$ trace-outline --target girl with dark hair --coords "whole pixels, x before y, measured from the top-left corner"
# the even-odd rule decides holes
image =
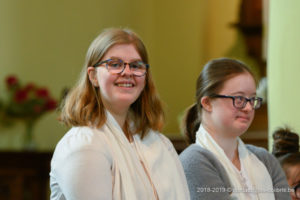
[[[213,59],[205,65],[197,81],[196,92],[196,103],[187,110],[184,125],[186,134],[190,143],[194,143],[181,153],[180,158],[184,168],[190,192],[191,199],[211,199],[226,200],[230,199],[249,200],[259,200],[289,199],[288,186],[283,172],[277,159],[264,149],[250,145],[245,145],[239,137],[246,132],[254,117],[255,110],[261,106],[262,98],[256,96],[256,82],[253,74],[245,64],[237,60],[227,58]]]
[[[300,161],[299,142],[299,138],[298,134],[293,132],[288,128],[278,128],[273,134],[273,140],[274,140],[272,153],[277,157],[286,175],[289,186],[294,190],[289,194],[291,194],[292,200],[299,200],[300,198]]]
[[[88,50],[80,79],[67,96],[63,105],[60,120],[67,125],[73,126],[64,136],[57,145],[51,162],[50,182],[51,192],[51,200],[127,200],[190,199],[186,181],[180,161],[176,152],[170,141],[160,133],[164,122],[164,112],[152,79],[146,49],[140,38],[129,29],[106,29],[92,42]]]

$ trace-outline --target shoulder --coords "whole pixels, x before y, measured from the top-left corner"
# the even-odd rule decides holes
[[[168,138],[164,135],[161,133],[157,131],[150,130],[145,137],[141,140],[144,145],[150,146],[154,145],[159,144],[162,142],[169,148],[173,148],[172,142],[171,142],[169,138]],[[140,141],[140,135],[137,135],[137,136],[139,139]]]
[[[281,167],[279,162],[275,156],[274,156],[265,149],[260,147],[258,147],[251,145],[246,145],[247,149],[251,152],[256,155],[259,160],[265,165],[272,179],[273,184],[273,188],[278,189],[281,191],[288,191],[289,188],[285,174]],[[290,199],[290,196],[288,192],[275,192],[275,198],[278,199]]]
[[[193,144],[189,146],[180,154],[180,159],[183,163],[191,164],[195,163],[196,164],[200,162],[214,165],[218,165],[220,164],[216,158],[213,154],[213,153],[206,149],[196,144]]]
[[[272,154],[268,152],[265,148],[259,147],[252,145],[247,144],[246,146],[249,151],[256,155],[257,158],[264,163],[267,167],[267,168],[272,167],[274,163],[278,164],[278,161]]]
[[[196,144],[193,144],[188,147],[181,153],[179,157],[183,167],[187,180],[191,197],[194,199],[229,199],[229,193],[224,189],[230,187],[230,181],[224,168],[222,164],[217,159],[209,150],[205,149],[200,146]],[[222,187],[222,191],[212,192],[213,191],[218,191],[214,189],[221,189]]]
[[[91,149],[98,148],[104,145],[104,134],[103,134],[97,129],[92,128],[84,126],[82,127],[74,127],[70,129],[58,143],[56,148],[60,148],[66,145],[69,149],[73,150],[85,148],[89,148]]]
[[[266,148],[255,146],[250,144],[246,144],[246,148],[252,152],[252,153],[260,155],[266,155],[270,153],[265,149]]]
[[[141,140],[139,135],[136,136],[143,146],[147,146],[147,149],[152,149],[153,152],[158,151],[163,151],[163,149],[167,149],[172,155],[176,155],[177,158],[178,156],[178,155],[170,139],[161,133],[157,131],[150,130],[146,136]]]
[[[58,143],[55,149],[53,157],[53,160],[58,159],[64,159],[64,158],[73,154],[77,152],[91,152],[91,151],[95,152],[95,151],[103,153],[107,156],[110,154],[108,145],[105,138],[105,134],[100,130],[84,126],[82,127],[74,127],[69,130]]]
[[[264,164],[267,169],[273,180],[273,184],[276,185],[278,182],[285,181],[285,176],[283,171],[277,158],[270,153],[265,149],[261,147],[257,147],[252,145],[246,145],[247,149],[251,152]]]
[[[204,175],[205,176],[209,173],[213,173],[218,174],[225,179],[226,179],[226,174],[225,170],[223,166],[217,159],[212,152],[196,144],[193,144],[188,147],[181,153],[179,157],[184,169],[186,173],[190,173],[194,174],[196,172]]]
[[[173,151],[174,150],[175,152],[175,149],[172,143],[169,138],[162,134],[163,133],[155,132],[155,135],[159,138],[160,138],[161,141],[165,144],[169,151]]]

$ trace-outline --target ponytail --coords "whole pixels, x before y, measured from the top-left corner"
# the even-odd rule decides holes
[[[195,142],[195,135],[200,125],[200,121],[199,112],[197,108],[197,104],[195,103],[186,110],[185,116],[183,122],[183,132],[186,137],[188,143],[191,144]]]

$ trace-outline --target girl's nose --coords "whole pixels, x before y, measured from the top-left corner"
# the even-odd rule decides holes
[[[124,63],[124,69],[121,74],[122,75],[132,75],[132,71],[131,71],[129,63]]]
[[[254,109],[250,102],[251,101],[247,101],[247,102],[244,108],[243,109],[243,110],[248,111],[250,111]]]

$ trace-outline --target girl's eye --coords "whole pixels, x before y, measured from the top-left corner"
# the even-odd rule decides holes
[[[115,61],[113,60],[107,63],[109,67],[118,68],[122,66],[122,63],[119,61]]]
[[[134,69],[139,69],[140,67],[141,66],[137,63],[131,63],[131,68]]]
[[[235,99],[237,103],[243,103],[245,99],[244,97],[240,96],[236,96]]]

